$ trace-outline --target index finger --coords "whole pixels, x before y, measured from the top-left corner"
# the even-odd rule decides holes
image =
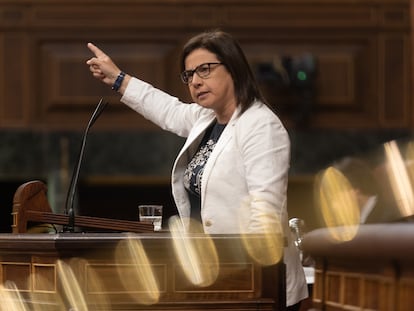
[[[94,44],[90,43],[88,43],[87,46],[90,50],[91,52],[95,54],[96,58],[97,57],[105,56],[106,54],[96,46]]]

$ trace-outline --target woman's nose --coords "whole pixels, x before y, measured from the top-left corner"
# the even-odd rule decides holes
[[[195,72],[192,77],[192,79],[191,84],[195,87],[203,83],[202,82],[203,79],[199,77]]]

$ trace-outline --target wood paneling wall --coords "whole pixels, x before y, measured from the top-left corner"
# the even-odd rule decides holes
[[[201,0],[197,1],[175,0],[70,0],[0,0],[0,128],[80,129],[84,126],[90,113],[102,95],[112,104],[96,126],[108,129],[154,129],[153,125],[125,107],[117,104],[119,96],[92,77],[84,62],[91,56],[85,45],[90,40],[105,50],[124,70],[188,101],[187,91],[178,78],[178,58],[182,44],[192,35],[204,30],[219,27],[234,34],[239,40],[254,68],[259,62],[272,64],[283,56],[298,57],[308,52],[315,57],[317,64],[314,98],[311,106],[308,125],[312,127],[337,128],[412,128],[412,102],[410,0],[237,0]],[[288,127],[296,127],[295,116],[304,108],[298,101],[298,95],[268,84],[262,85],[267,98],[277,109]]]

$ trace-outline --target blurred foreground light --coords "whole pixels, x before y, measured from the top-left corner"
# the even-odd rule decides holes
[[[260,265],[267,266],[277,264],[282,259],[284,247],[284,239],[283,230],[280,217],[275,211],[275,207],[264,200],[253,198],[248,198],[241,204],[248,205],[241,209],[245,211],[255,210],[255,217],[250,223],[248,230],[246,232],[246,228],[240,228],[242,233],[241,236],[245,248],[252,259]]]
[[[141,241],[132,237],[122,241],[117,245],[115,257],[116,257],[118,274],[121,281],[126,291],[131,293],[131,297],[135,299],[137,303],[147,305],[156,304],[160,298],[160,292],[157,281],[148,258]]]
[[[204,235],[199,239],[190,234],[185,230],[184,230],[182,221],[176,216],[169,218],[169,225],[176,255],[187,278],[192,284],[202,287],[209,286],[215,282],[219,273],[219,260],[214,243],[209,235]],[[188,219],[192,228],[199,227],[202,225],[198,223],[191,223],[195,220]]]
[[[410,179],[408,172],[406,168],[405,162],[395,141],[392,141],[384,144],[384,148],[386,157],[386,161],[387,175],[388,176],[394,198],[400,213],[402,217],[406,217],[414,214],[414,198],[412,185]]]
[[[25,311],[31,310],[25,305],[23,297],[22,298],[18,289],[13,282],[7,281],[4,286],[0,285],[0,310],[3,311]]]
[[[57,270],[61,284],[67,300],[70,305],[69,310],[83,311],[87,311],[88,307],[84,296],[83,295],[82,290],[74,272],[68,264],[62,260],[59,259],[57,262]]]
[[[283,237],[280,233],[272,232],[268,232],[261,234],[243,234],[242,237],[244,246],[246,250],[250,256],[257,263],[264,266],[268,266],[276,264],[282,259],[283,251],[284,246]]]
[[[360,211],[355,193],[351,185],[345,176],[338,170],[332,167],[329,167],[318,175],[315,188],[315,197],[317,201],[317,205],[320,209],[321,215],[333,238],[338,241],[348,241],[354,238],[358,230],[360,221]]]
[[[41,275],[36,273],[32,273],[33,286],[39,290],[30,292],[31,311],[54,311],[67,310],[61,296],[57,292],[56,288],[55,283],[45,277]],[[43,293],[42,294],[39,299],[39,292]]]
[[[85,276],[86,290],[89,297],[99,295],[98,298],[92,299],[88,299],[88,305],[90,310],[111,310],[110,301],[107,295],[101,295],[106,292],[103,280],[99,277],[94,268],[94,265],[89,263],[86,259],[80,258],[75,258],[72,260],[75,260],[77,265],[85,268]]]

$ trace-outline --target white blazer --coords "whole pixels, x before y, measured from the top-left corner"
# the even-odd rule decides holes
[[[201,215],[204,231],[209,234],[259,233],[262,227],[260,220],[264,217],[275,222],[275,227],[281,220],[283,233],[288,238],[288,245],[284,250],[284,259],[286,267],[287,306],[292,305],[308,296],[306,281],[297,250],[294,245],[288,225],[288,218],[286,204],[287,183],[290,158],[290,141],[286,130],[277,116],[264,103],[256,102],[242,114],[237,110],[224,130],[205,166],[202,178],[201,201]],[[177,157],[172,170],[172,192],[180,217],[187,220],[190,216],[190,202],[183,183],[184,172],[191,157],[196,151],[206,129],[215,118],[215,113],[196,104],[184,103],[173,97],[136,78],[132,78],[123,96],[121,101],[162,128],[187,139]]]

